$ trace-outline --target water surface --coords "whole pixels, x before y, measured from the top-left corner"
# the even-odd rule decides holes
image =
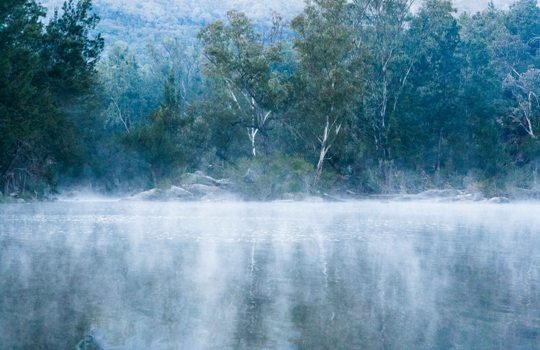
[[[0,205],[0,349],[73,349],[90,335],[104,349],[531,349],[540,348],[540,204],[491,205],[487,204],[395,203],[362,202],[352,203],[210,203],[66,202]]]

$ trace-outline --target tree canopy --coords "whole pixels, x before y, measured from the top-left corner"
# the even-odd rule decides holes
[[[276,13],[263,23],[251,20],[246,14],[232,9],[225,18],[203,26],[195,40],[184,40],[184,33],[163,42],[148,43],[145,55],[123,42],[106,42],[96,30],[99,18],[90,0],[70,0],[46,19],[46,10],[35,0],[4,0],[0,5],[0,179],[2,193],[38,196],[55,190],[59,184],[85,183],[109,191],[127,191],[175,183],[184,173],[202,170],[216,176],[232,177],[248,198],[267,199],[281,196],[283,191],[362,193],[408,192],[431,188],[456,187],[498,193],[514,188],[525,190],[536,189],[540,154],[540,10],[536,0],[518,0],[506,11],[491,5],[477,13],[458,13],[451,0],[425,0],[416,8],[411,0],[308,0],[302,13],[288,22]]]

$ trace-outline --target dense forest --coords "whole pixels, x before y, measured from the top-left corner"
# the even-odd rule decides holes
[[[539,192],[538,166],[540,161],[540,10],[536,0],[518,0],[505,11],[492,5],[479,13],[458,13],[450,0],[427,0],[413,8],[414,0],[308,0],[302,13],[289,22],[275,13],[265,26],[253,22],[243,13],[231,10],[225,19],[206,24],[193,40],[186,40],[184,32],[160,42],[147,43],[144,54],[122,42],[108,43],[96,29],[100,15],[93,10],[91,0],[69,0],[51,15],[36,0],[3,0],[0,4],[0,197],[49,198],[63,189],[83,186],[105,193],[131,193],[155,187],[166,188],[178,183],[186,174],[199,172],[227,180],[231,187],[245,199],[276,199],[288,194],[330,193],[351,195],[416,192],[436,188],[456,188],[488,194],[535,196]]]

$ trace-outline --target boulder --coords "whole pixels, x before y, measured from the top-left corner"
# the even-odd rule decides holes
[[[485,199],[483,195],[479,193],[467,193],[465,194],[460,194],[456,196],[448,198],[442,198],[454,202],[458,202],[471,201],[476,202],[481,201]]]
[[[504,197],[494,197],[488,200],[489,203],[501,204],[506,203],[510,203],[510,200],[508,198]]]
[[[161,190],[155,188],[149,190],[138,193],[128,198],[131,200],[140,200],[144,201],[151,200],[158,200],[161,198],[162,194],[161,195]]]
[[[193,193],[188,191],[183,188],[177,186],[173,186],[168,189],[158,189],[156,188],[133,195],[129,199],[133,200],[150,201],[156,201],[179,200],[191,200],[195,199]]]
[[[212,201],[233,200],[237,198],[227,189],[232,187],[232,182],[227,179],[216,179],[206,175],[199,171],[196,172],[183,174],[179,181],[180,186],[172,186],[167,189],[154,188],[134,195],[129,198],[130,200],[153,201],[179,201],[202,200]]]
[[[187,199],[185,200],[193,199],[194,197],[193,193],[181,187],[176,186],[172,186],[168,191],[169,193],[169,197],[172,199]]]
[[[481,193],[480,193],[476,192],[478,193],[473,193],[472,196],[472,200],[476,202],[482,201],[485,200],[485,196]]]
[[[218,186],[214,186],[201,184],[194,184],[190,186],[189,185],[188,190],[195,195],[197,199],[208,201],[218,201],[233,200],[237,197],[232,193]]]
[[[189,186],[189,191],[195,194],[195,195],[202,196],[209,194],[220,194],[226,191],[218,186],[214,186],[202,184],[197,183]]]
[[[210,186],[224,187],[228,187],[232,185],[232,182],[228,179],[216,179],[205,174],[200,171],[196,171],[195,173],[187,173],[182,175],[180,179],[181,186],[188,187],[197,184],[205,185]]]

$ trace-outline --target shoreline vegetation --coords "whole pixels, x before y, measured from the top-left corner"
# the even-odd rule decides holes
[[[307,2],[304,11],[288,22],[276,13],[264,24],[254,22],[245,14],[232,10],[225,17],[201,24],[196,37],[182,34],[146,44],[104,40],[100,32],[100,14],[94,11],[91,0],[69,0],[51,15],[37,0],[3,0],[0,11],[0,203],[52,200],[85,187],[95,193],[145,200],[231,200],[267,201],[280,200],[335,201],[346,199],[484,201],[540,200],[540,10],[536,0],[517,0],[505,11],[491,5],[477,13],[459,13],[449,0],[425,0],[413,11],[412,0],[315,0]]]
[[[432,201],[446,203],[461,203],[466,202],[504,204],[516,201],[538,201],[540,197],[540,191],[518,189],[506,195],[487,196],[480,192],[447,188],[443,189],[431,189],[416,193],[361,194],[350,191],[343,193],[333,192],[300,192],[268,193],[266,198],[254,197],[252,193],[240,193],[242,187],[228,179],[216,179],[201,172],[185,174],[176,185],[170,185],[132,193],[125,193],[110,197],[111,194],[95,193],[87,190],[69,189],[62,193],[41,198],[42,201],[75,200],[86,198],[90,200],[113,198],[124,201],[197,202],[261,201],[268,202],[306,202],[310,203],[329,202],[346,202],[360,200],[373,200],[395,202]],[[37,198],[20,196],[13,194],[7,197],[0,197],[0,203],[20,203],[35,202]]]

